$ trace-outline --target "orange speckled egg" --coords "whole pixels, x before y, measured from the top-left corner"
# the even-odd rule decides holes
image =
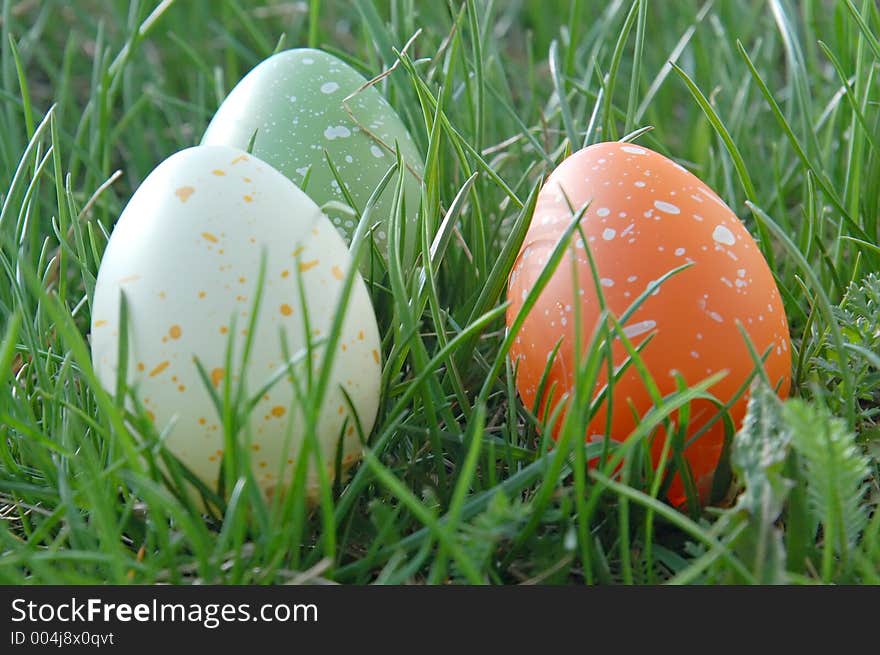
[[[642,146],[616,142],[595,144],[571,155],[550,175],[540,193],[530,227],[509,280],[507,323],[511,324],[575,212],[588,205],[580,225],[587,245],[576,231],[569,250],[528,315],[510,351],[517,368],[517,388],[527,407],[534,407],[541,377],[547,369],[546,393],[555,386],[553,399],[541,398],[539,417],[574,386],[575,338],[585,347],[598,324],[601,309],[585,246],[592,252],[608,310],[619,318],[654,281],[685,263],[692,265],[660,284],[622,326],[635,347],[652,337],[640,353],[662,396],[676,391],[676,374],[691,386],[722,370],[727,374],[708,390],[724,404],[732,400],[754,370],[753,359],[738,326],[742,326],[759,354],[768,353],[764,369],[781,396],[787,396],[790,384],[790,336],[782,300],[766,261],[742,222],[704,182],[669,159]],[[605,439],[607,416],[611,413],[609,438],[622,442],[633,432],[639,420],[653,405],[649,392],[634,366],[629,366],[613,387],[611,408],[605,400],[585,428],[586,440]],[[688,440],[714,419],[714,424],[684,451],[702,501],[707,502],[724,441],[724,422],[717,419],[718,408],[707,399],[691,402]],[[685,487],[677,473],[666,494],[674,506],[686,501]],[[738,429],[746,411],[747,393],[731,405],[730,415]],[[614,365],[620,366],[628,356],[618,337],[611,346]],[[665,436],[661,426],[651,445],[655,466],[660,456]],[[582,327],[580,336],[575,334],[574,306],[580,305]],[[604,365],[594,393],[608,383]],[[559,339],[562,343],[554,360],[547,362]],[[572,274],[572,257],[577,275],[577,287]],[[553,426],[556,432],[563,423],[560,417]]]

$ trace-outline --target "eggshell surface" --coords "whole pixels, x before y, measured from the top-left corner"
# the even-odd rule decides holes
[[[676,391],[676,373],[691,386],[722,370],[728,374],[708,390],[723,402],[730,402],[754,370],[753,360],[739,326],[747,333],[758,353],[769,352],[763,368],[781,396],[787,396],[790,383],[790,346],[788,325],[781,298],[765,259],[743,224],[715,193],[683,167],[647,148],[625,143],[599,143],[572,154],[550,175],[539,195],[533,219],[509,282],[509,326],[575,213],[589,203],[580,225],[587,243],[575,232],[572,244],[515,339],[510,355],[518,367],[517,388],[527,407],[533,407],[550,354],[561,337],[562,345],[550,365],[545,390],[557,385],[551,408],[574,383],[574,340],[579,337],[584,348],[599,323],[600,307],[596,287],[600,287],[610,312],[620,318],[641,293],[648,291],[647,299],[624,324],[624,332],[637,347],[651,337],[640,354],[662,396]],[[625,441],[654,402],[635,367],[630,365],[613,387],[611,408],[605,400],[586,428],[586,440],[604,440],[610,411],[610,439]],[[724,440],[724,422],[718,420],[684,451],[702,501],[707,501]],[[719,415],[716,406],[706,399],[691,402],[688,440]],[[686,500],[682,479],[676,475],[666,497],[677,506]],[[730,415],[738,429],[746,411],[747,393],[731,404]],[[611,346],[615,368],[629,357],[619,338]],[[662,426],[651,446],[656,466],[665,438]],[[686,262],[692,265],[657,286],[655,281]],[[584,246],[589,245],[600,279],[594,280]],[[579,304],[582,320],[581,333],[576,336],[574,308]],[[595,392],[608,383],[604,365]],[[575,265],[577,285],[573,281],[572,259]]]
[[[396,159],[395,146],[399,147],[407,169],[404,192],[407,216],[415,217],[419,202],[423,160],[409,133],[386,99],[373,87],[362,88],[368,81],[340,59],[323,51],[311,49],[294,49],[278,53],[260,63],[237,84],[220,106],[203,136],[202,143],[228,145],[246,149],[252,137],[256,135],[251,152],[276,168],[298,185],[322,208],[329,201],[348,202],[325,157],[326,151],[360,213],[368,200]],[[371,215],[381,224],[372,232],[374,241],[382,254],[387,252],[388,235],[387,222],[391,212],[396,178],[392,180],[382,194]],[[326,206],[325,211],[349,244],[356,225],[356,217]],[[407,231],[406,242],[411,249],[417,236],[415,226]]]
[[[195,362],[198,358],[220,396],[227,380],[235,385],[245,379],[249,395],[257,393],[274,375],[280,379],[259,400],[249,417],[248,447],[254,475],[267,497],[287,486],[303,440],[302,411],[294,396],[294,383],[305,389],[309,366],[319,372],[327,349],[319,343],[328,335],[351,261],[346,245],[314,202],[271,166],[239,150],[223,146],[199,146],[178,152],[159,165],[138,188],[115,226],[101,262],[94,295],[91,336],[93,362],[100,381],[111,393],[117,387],[120,294],[124,292],[128,310],[127,381],[160,430],[169,429],[165,445],[210,486],[217,482],[223,450],[223,428]],[[362,278],[355,278],[316,431],[324,463],[332,477],[340,437],[344,466],[354,462],[362,450],[345,389],[366,435],[372,428],[378,407],[380,379],[380,345],[375,315]],[[263,251],[266,268],[254,335],[248,335]],[[314,346],[313,358],[302,357],[307,344],[304,310]],[[250,356],[242,368],[241,356],[247,336],[254,339]],[[301,358],[287,372],[282,333],[291,359]],[[230,338],[233,348],[232,369],[227,371],[225,355]],[[313,466],[308,480],[311,494],[318,479]]]

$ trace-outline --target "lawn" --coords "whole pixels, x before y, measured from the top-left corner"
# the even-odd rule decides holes
[[[0,582],[7,584],[276,584],[293,582],[521,584],[795,583],[880,584],[880,231],[880,9],[874,0],[538,1],[485,2],[206,0],[60,3],[4,0],[0,87]],[[219,104],[245,73],[277,50],[306,46],[334,53],[369,78],[391,71],[374,85],[396,110],[425,159],[415,252],[394,258],[368,282],[381,336],[382,398],[364,458],[336,483],[322,477],[317,505],[294,493],[266,504],[240,460],[230,454],[221,496],[205,504],[163,446],[162,427],[99,384],[90,358],[90,314],[101,255],[125,205],[150,172],[169,155],[198,143]],[[650,466],[649,444],[659,427],[674,431],[679,409],[707,390],[699,384],[662,397],[620,448],[605,442],[605,464],[589,468],[598,446],[584,442],[584,423],[566,421],[557,443],[517,393],[505,319],[507,282],[542,182],[567,155],[590,144],[626,138],[672,158],[713,188],[746,225],[771,267],[789,320],[792,342],[791,398],[784,402],[756,381],[740,432],[728,431],[732,482],[710,506],[670,506]],[[574,386],[588,399],[592,371],[606,366],[603,339],[614,334],[609,317]],[[239,406],[226,410],[223,431],[233,449],[241,440]],[[230,391],[219,399],[227,409],[236,400]]]

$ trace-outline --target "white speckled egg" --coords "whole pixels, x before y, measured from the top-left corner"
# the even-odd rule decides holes
[[[239,438],[248,444],[254,475],[267,498],[288,486],[303,439],[301,408],[295,399],[294,384],[306,385],[304,306],[314,349],[311,365],[318,372],[327,349],[320,343],[329,333],[351,260],[345,243],[314,202],[278,171],[252,155],[227,146],[199,146],[178,152],[159,165],[139,187],[116,224],[100,265],[92,308],[91,341],[93,362],[100,382],[113,393],[118,376],[119,300],[123,291],[128,305],[128,344],[127,383],[148,410],[159,431],[171,426],[165,445],[211,487],[218,480],[223,452],[223,428],[194,360],[198,358],[219,390],[227,377],[236,384],[244,380],[250,397],[274,376],[280,379],[259,400]],[[364,283],[358,274],[354,281],[317,430],[323,462],[331,475],[341,437],[343,465],[349,466],[360,456],[361,446],[346,394],[366,435],[373,428],[380,394],[380,343],[375,315]],[[262,252],[266,252],[266,270],[251,354],[244,368],[239,365],[256,294]],[[284,334],[290,358],[302,357],[286,376],[278,373],[287,365],[280,335]],[[234,347],[232,370],[225,370],[225,352],[230,338]],[[309,493],[313,495],[318,478],[312,465],[309,476]],[[301,275],[303,295],[297,286]]]
[[[395,160],[395,143],[399,147],[407,168],[404,191],[407,215],[414,219],[418,207],[423,160],[407,129],[385,98],[373,87],[362,88],[367,80],[339,58],[320,50],[300,48],[280,52],[260,63],[240,81],[221,104],[203,136],[202,144],[223,144],[245,149],[254,137],[252,152],[282,172],[298,185],[321,207],[330,200],[347,204],[343,192],[326,159],[325,150],[358,209],[362,211],[381,180]],[[379,224],[372,237],[382,254],[386,253],[388,239],[387,220],[392,208],[395,180],[391,181],[381,196],[373,214]],[[355,217],[328,207],[325,211],[348,243],[356,226]],[[406,235],[407,249],[411,251],[417,236],[416,226],[409,224]]]

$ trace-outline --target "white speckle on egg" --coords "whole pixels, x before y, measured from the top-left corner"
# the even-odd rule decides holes
[[[610,210],[606,207],[602,207],[598,209],[597,208],[596,214],[600,217],[606,217],[610,214]]]
[[[656,322],[653,320],[644,320],[624,327],[623,332],[630,339],[648,332],[656,327]]]
[[[676,215],[680,213],[679,207],[671,203],[665,201],[657,200],[653,203],[655,208],[665,213]]]
[[[325,129],[323,134],[326,139],[331,141],[337,138],[346,138],[351,135],[351,131],[348,127],[340,125],[341,126],[330,126]]]
[[[376,145],[373,145],[370,147],[370,151],[373,156],[377,158],[381,158],[384,157],[384,153],[381,148]]]
[[[334,92],[339,89],[339,84],[333,81],[322,84],[320,89],[323,94],[330,94]]]
[[[615,238],[617,232],[612,228],[605,228],[602,233],[603,240],[609,241]]]
[[[632,154],[639,155],[643,155],[647,152],[643,149],[635,146],[629,145],[623,145],[620,149],[625,152]]]
[[[730,229],[722,225],[717,225],[713,231],[712,237],[715,242],[725,245],[735,245],[736,240]]]

